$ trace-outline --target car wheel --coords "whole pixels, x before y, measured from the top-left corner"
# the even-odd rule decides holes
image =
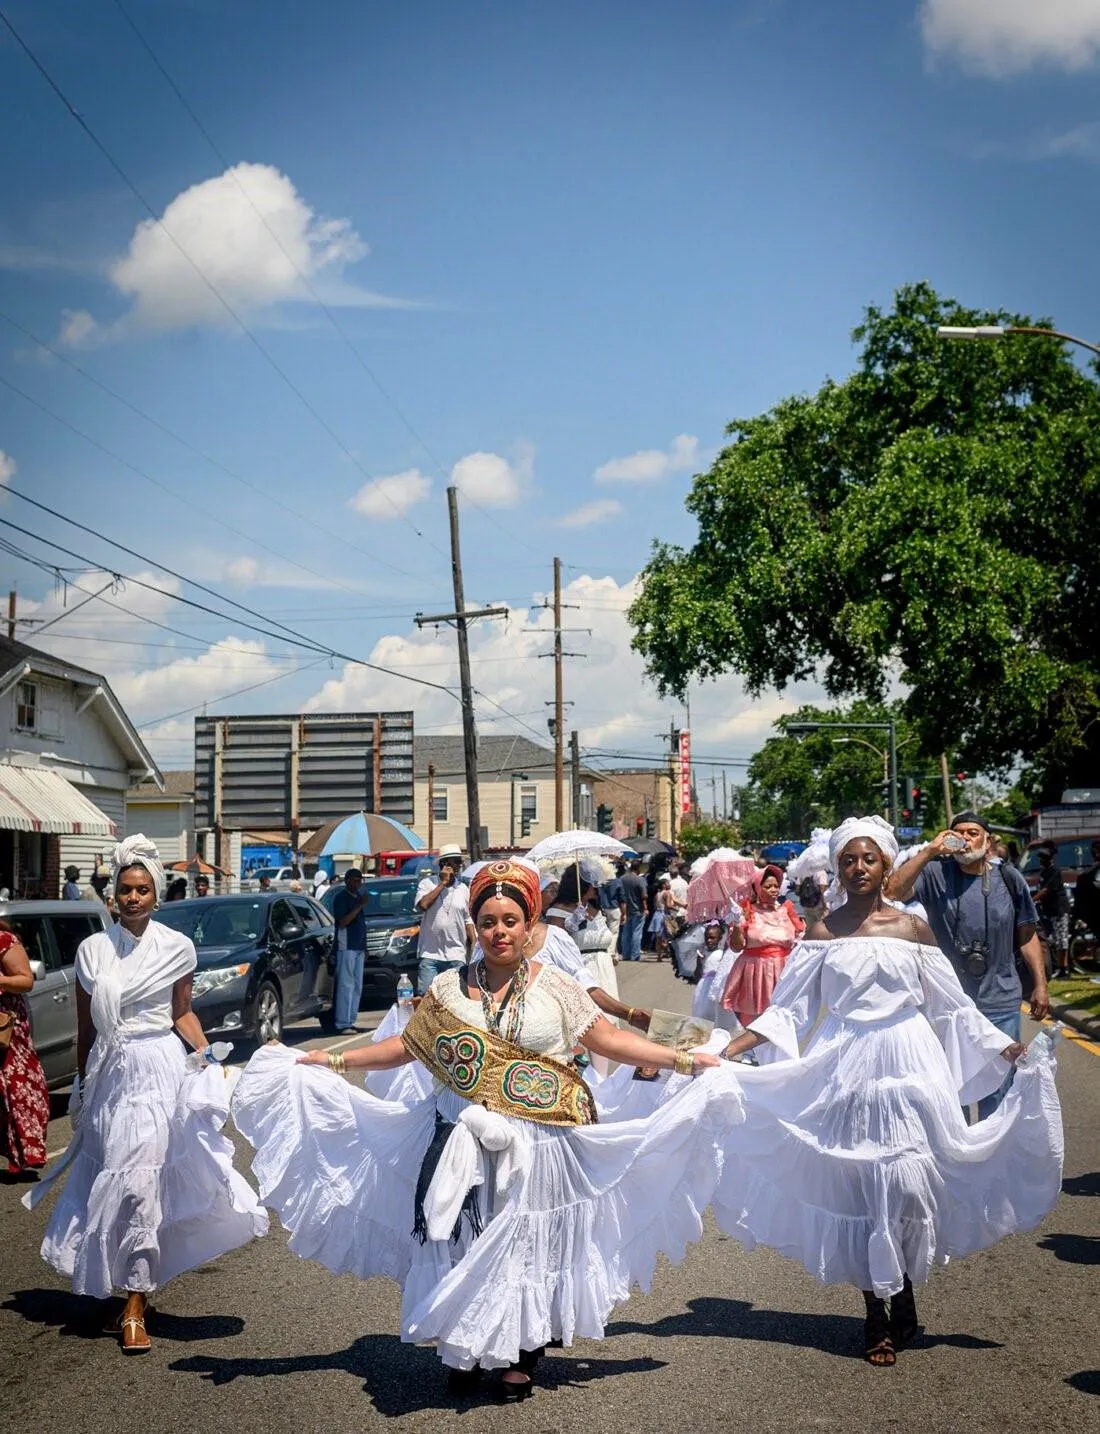
[[[260,1044],[281,1040],[283,1029],[283,1017],[281,1001],[278,990],[270,981],[263,981],[258,989],[255,1002],[254,1028],[256,1041]]]

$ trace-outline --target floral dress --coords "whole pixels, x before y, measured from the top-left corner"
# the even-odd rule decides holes
[[[0,1155],[6,1159],[9,1174],[42,1167],[46,1160],[46,1134],[49,1117],[49,1098],[44,1072],[33,1044],[27,1007],[22,995],[2,991],[0,995],[0,1011],[14,1015],[15,1025],[10,1043],[6,1049],[0,1048]],[[10,948],[15,939],[11,933],[3,931],[0,935],[0,956]]]

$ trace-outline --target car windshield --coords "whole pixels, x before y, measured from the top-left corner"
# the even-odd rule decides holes
[[[1086,869],[1093,864],[1091,854],[1092,837],[1082,837],[1060,842],[1056,844],[1055,863],[1056,867],[1061,870]],[[1029,847],[1021,860],[1020,869],[1025,875],[1035,875],[1040,871],[1039,860],[1041,847]]]
[[[156,920],[189,937],[200,952],[205,947],[219,947],[248,944],[257,940],[265,930],[268,903],[247,898],[228,897],[169,903],[160,907]]]
[[[364,914],[369,918],[391,917],[412,918],[415,914],[415,894],[418,882],[391,879],[387,881],[364,881],[360,891],[368,896]]]

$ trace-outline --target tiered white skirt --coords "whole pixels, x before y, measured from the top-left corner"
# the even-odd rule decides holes
[[[468,1103],[449,1092],[405,1104],[379,1100],[320,1067],[295,1064],[293,1052],[272,1044],[257,1052],[240,1080],[232,1105],[237,1126],[256,1148],[254,1167],[263,1201],[276,1210],[291,1233],[290,1248],[338,1273],[390,1276],[403,1284],[402,1338],[436,1344],[445,1363],[457,1368],[505,1366],[553,1339],[600,1338],[614,1306],[626,1299],[635,1284],[648,1288],[660,1252],[676,1262],[699,1233],[720,1173],[722,1134],[742,1117],[736,1070],[726,1066],[668,1091],[662,1106],[646,1119],[561,1129],[516,1120],[517,1138],[529,1144],[527,1172],[502,1196],[494,1198],[492,1178],[481,1189],[485,1228],[475,1239],[464,1222],[458,1243],[413,1238],[415,1186],[438,1108],[452,1122]]]
[[[233,1147],[223,1133],[232,1087],[220,1066],[187,1074],[182,1045],[173,1034],[124,1041],[93,1052],[87,1087],[87,1104],[76,1136],[77,1148],[63,1190],[48,1223],[42,1247],[43,1259],[71,1282],[75,1293],[105,1298],[114,1290],[151,1292],[175,1277],[267,1233],[268,1216],[245,1180],[233,1168]]]
[[[1003,1104],[991,1117],[967,1127],[944,1051],[927,1021],[915,1012],[874,1025],[857,1025],[828,1015],[802,1059],[740,1069],[746,1119],[726,1135],[726,1162],[713,1205],[720,1226],[750,1249],[759,1242],[795,1259],[823,1283],[850,1283],[885,1297],[901,1289],[904,1274],[920,1284],[933,1266],[991,1245],[1003,1236],[1035,1227],[1054,1206],[1061,1184],[1062,1132],[1052,1057],[1044,1037],[1034,1041]]]

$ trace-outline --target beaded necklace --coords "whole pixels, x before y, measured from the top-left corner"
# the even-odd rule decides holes
[[[486,1027],[491,1032],[510,1042],[515,1042],[522,1025],[529,977],[529,962],[524,955],[509,982],[499,1002],[494,1006],[484,962],[477,961],[475,970]]]

